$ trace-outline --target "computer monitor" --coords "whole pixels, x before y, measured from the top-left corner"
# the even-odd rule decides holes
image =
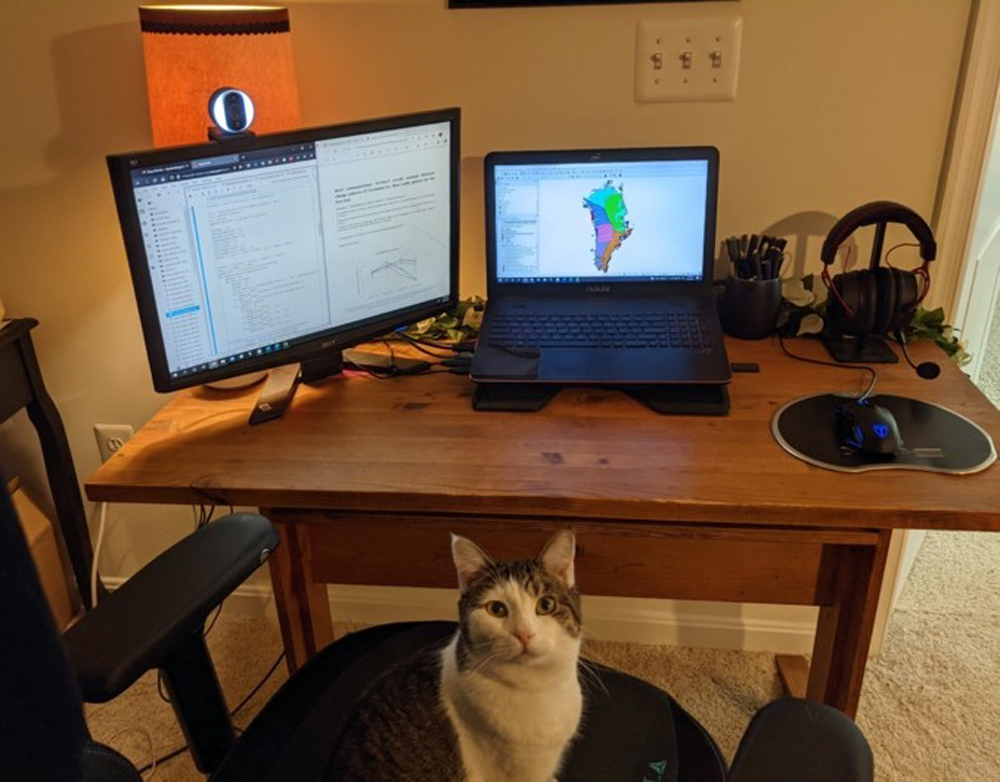
[[[458,291],[458,226],[459,109],[444,110],[107,157],[155,389],[164,392],[286,364],[339,354],[342,349],[454,307]]]

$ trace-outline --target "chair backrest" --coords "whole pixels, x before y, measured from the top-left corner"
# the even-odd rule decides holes
[[[0,621],[3,627],[0,643],[0,778],[23,780],[50,779],[73,780],[81,778],[81,755],[88,736],[79,693],[12,502],[4,485],[0,481]]]
[[[46,390],[30,334],[31,329],[38,325],[37,321],[27,318],[10,322],[0,330],[0,415],[0,422],[5,421],[21,409],[25,409],[38,435],[58,524],[58,530],[63,540],[82,603],[86,609],[92,608],[88,585],[93,556],[86,515],[66,433],[56,406]],[[103,595],[103,587],[98,580],[98,591]]]

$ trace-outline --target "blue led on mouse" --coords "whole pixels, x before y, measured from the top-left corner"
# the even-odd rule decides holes
[[[836,409],[836,432],[839,444],[850,449],[872,455],[883,456],[891,456],[897,452],[902,445],[902,440],[896,420],[892,413],[885,407],[875,404],[867,396],[846,402]]]

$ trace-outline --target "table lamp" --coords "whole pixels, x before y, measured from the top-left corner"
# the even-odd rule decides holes
[[[252,99],[256,120],[252,129],[259,134],[297,128],[301,121],[291,44],[288,8],[275,6],[226,5],[151,5],[139,7],[153,140],[156,147],[205,142],[207,138],[210,99],[227,88],[245,93]]]

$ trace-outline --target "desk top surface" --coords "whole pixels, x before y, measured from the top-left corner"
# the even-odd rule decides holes
[[[589,389],[565,390],[538,413],[486,413],[471,410],[472,381],[446,373],[387,380],[339,376],[313,386],[300,386],[285,417],[252,428],[246,423],[261,387],[230,393],[197,388],[175,394],[129,443],[93,475],[85,486],[92,500],[456,514],[677,521],[799,526],[1000,530],[1000,468],[996,464],[977,475],[959,476],[900,470],[844,474],[805,464],[782,450],[770,434],[773,412],[793,398],[831,391],[860,391],[868,385],[866,372],[803,364],[781,354],[776,338],[754,342],[728,341],[730,361],[760,363],[760,374],[736,374],[730,386],[732,409],[728,417],[661,416],[616,391]],[[914,361],[936,359],[943,367],[939,379],[923,381],[906,364],[879,365],[877,390],[938,403],[972,420],[1000,442],[1000,412],[935,345],[924,343],[913,346]],[[824,348],[811,340],[791,340],[788,347],[800,355],[825,359]]]

